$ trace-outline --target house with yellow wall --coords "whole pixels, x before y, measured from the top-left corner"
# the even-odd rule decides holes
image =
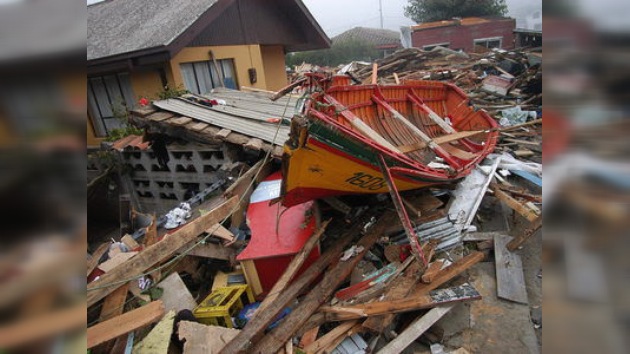
[[[331,42],[301,0],[276,0],[272,1],[250,0],[107,0],[88,6],[87,66],[88,74],[87,93],[88,103],[87,146],[96,146],[112,130],[123,124],[126,111],[136,106],[141,98],[154,99],[167,87],[171,90],[185,89],[196,94],[209,93],[215,86],[239,89],[246,87],[274,91],[286,85],[285,53],[328,48]]]

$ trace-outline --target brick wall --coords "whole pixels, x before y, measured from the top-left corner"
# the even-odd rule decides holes
[[[477,39],[498,37],[502,37],[502,49],[510,49],[514,48],[514,36],[513,32],[516,23],[514,19],[499,20],[470,25],[456,25],[418,30],[412,32],[412,43],[414,47],[421,48],[425,46],[449,42],[449,48],[457,50],[461,49],[467,52],[472,52],[474,48],[474,40]]]

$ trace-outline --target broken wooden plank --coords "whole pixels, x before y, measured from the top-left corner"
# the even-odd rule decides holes
[[[209,124],[201,122],[196,122],[198,123],[195,123],[189,127],[190,130],[198,132],[203,130],[209,126]]]
[[[103,303],[99,319],[99,322],[102,322],[122,314],[123,312],[126,299],[129,288],[129,282],[117,289],[106,297]]]
[[[157,325],[144,337],[142,341],[137,344],[133,347],[133,354],[167,354],[173,329],[175,317],[175,311],[170,310]]]
[[[164,315],[164,307],[162,302],[158,300],[137,309],[128,312],[104,322],[98,324],[87,329],[87,349],[91,348],[108,341],[157,321]]]
[[[387,290],[385,294],[385,299],[390,300],[394,300],[403,299],[411,293],[418,280],[416,275],[425,267],[418,262],[411,265],[405,276],[393,283]],[[369,318],[363,323],[363,327],[374,333],[382,333],[385,329],[391,325],[395,318],[395,314],[383,314],[385,315]],[[434,254],[436,245],[436,241],[433,240],[426,243],[423,247],[423,253],[425,255],[427,262],[430,262]]]
[[[186,117],[179,117],[175,118],[172,118],[167,121],[167,123],[177,126],[183,126],[191,122],[192,122],[192,118]]]
[[[284,319],[272,332],[263,338],[254,348],[255,352],[271,353],[277,351],[287,340],[293,336],[308,319],[314,313],[324,300],[331,296],[334,291],[350,274],[358,262],[362,259],[364,255],[376,242],[382,235],[384,229],[396,220],[394,212],[388,211],[371,227],[358,243],[356,247],[362,247],[363,251],[347,261],[341,261],[333,268],[325,274],[321,282],[307,294],[297,307],[288,315]]]
[[[243,145],[245,149],[250,149],[258,151],[262,149],[263,144],[263,140],[262,140],[258,138],[251,138],[247,143]]]
[[[98,266],[99,269],[106,273],[126,262],[133,257],[139,253],[137,252],[122,252],[116,254],[110,259],[102,263]]]
[[[184,341],[184,347],[183,354],[216,354],[223,353],[223,349],[225,345],[238,335],[239,330],[215,326],[206,325],[194,322],[186,321],[181,321],[178,326],[178,333],[179,339]]]
[[[100,245],[93,253],[90,258],[87,262],[87,275],[85,276],[89,276],[92,272],[98,265],[99,260],[101,259],[104,254],[108,251],[111,243],[107,242]]]
[[[22,345],[36,343],[42,340],[52,338],[58,335],[77,329],[85,328],[87,314],[87,310],[83,303],[69,308],[60,309],[37,315],[24,319],[20,319],[10,323],[6,323],[0,326],[0,348],[7,351],[10,349],[22,346]]]
[[[535,220],[533,224],[531,225],[519,235],[511,240],[507,245],[507,249],[512,252],[516,250],[522,246],[524,242],[525,242],[539,230],[542,226],[542,216]]]
[[[452,192],[452,198],[449,203],[448,210],[449,218],[453,220],[456,228],[463,231],[469,227],[473,220],[497,168],[501,160],[500,155],[493,159],[487,158],[491,161],[489,165],[479,165],[473,169],[471,173],[461,182],[457,186],[456,190]]]
[[[218,223],[209,228],[206,232],[213,236],[223,240],[229,243],[233,242],[235,238],[234,234],[229,230],[220,224]]]
[[[392,314],[432,308],[455,302],[461,302],[481,299],[481,294],[471,285],[466,283],[459,286],[443,289],[435,290],[426,295],[417,296],[401,299],[386,301],[378,301],[369,303],[350,306],[324,306],[320,308],[320,312],[325,313],[325,317],[327,321],[346,321],[371,316],[377,316],[390,313]]]
[[[174,116],[174,114],[168,112],[160,111],[154,113],[147,116],[146,119],[157,122],[160,122],[168,119]]]
[[[309,256],[314,248],[318,243],[321,236],[322,236],[331,220],[330,219],[325,221],[315,233],[309,237],[309,238],[298,253],[293,258],[281,276],[274,285],[267,296],[260,305],[258,310],[262,311],[276,300],[280,294],[294,277],[302,266],[304,262]]]
[[[307,346],[314,342],[317,338],[319,332],[320,326],[317,326],[310,329],[303,334],[301,338],[299,343],[299,347],[303,349]]]
[[[475,242],[490,241],[494,242],[494,239],[495,235],[503,235],[506,233],[504,232],[470,232],[465,234],[462,240],[465,242]]]
[[[431,283],[433,280],[437,275],[442,268],[443,264],[444,264],[444,260],[439,259],[431,263],[427,269],[424,273],[421,278],[422,283]]]
[[[426,314],[418,318],[401,333],[378,352],[378,354],[396,354],[400,353],[409,346],[409,344],[419,337],[441,318],[453,308],[456,304],[451,304],[432,309]]]
[[[198,244],[191,249],[192,246],[196,244],[199,240],[195,240],[189,244],[182,247],[178,252],[181,254],[185,254],[191,256],[214,259],[224,260],[228,260],[232,259],[235,254],[235,250],[224,246],[220,244],[215,244],[210,242]]]
[[[128,234],[126,234],[121,238],[121,242],[129,249],[127,250],[133,251],[138,250],[140,246],[132,236]]]
[[[507,250],[506,246],[512,238],[506,235],[496,235],[494,239],[495,260],[497,283],[497,291],[498,297],[512,301],[521,303],[528,304],[528,299],[523,272],[522,263],[520,256]]]
[[[304,348],[307,353],[314,353],[327,348],[339,337],[344,335],[344,334],[358,323],[357,321],[348,321],[342,323],[318,339],[314,342]]]
[[[433,280],[431,283],[427,284],[423,283],[417,284],[411,296],[418,296],[426,294],[451,280],[477,263],[483,260],[486,256],[481,252],[472,252],[467,256],[455,262],[446,268],[442,269]]]
[[[239,353],[251,351],[254,344],[263,336],[266,329],[276,318],[276,316],[316,279],[321,273],[325,269],[329,266],[331,262],[339,256],[345,248],[362,229],[362,223],[356,221],[335,243],[332,247],[328,250],[305,271],[301,275],[301,276],[288,286],[274,302],[263,311],[258,311],[254,317],[249,321],[238,336],[233,340],[223,349],[225,353]]]
[[[227,139],[228,135],[229,135],[233,132],[231,130],[223,128],[218,132],[216,133],[215,137],[219,139],[223,140]]]
[[[508,194],[497,188],[494,188],[493,191],[495,196],[509,207],[532,223],[533,222],[540,217],[540,210],[534,210],[522,203],[508,195]]]
[[[155,244],[150,246],[134,257],[103,275],[97,280],[87,285],[87,307],[91,306],[121,286],[126,282],[139,276],[152,266],[170,257],[179,249],[194,239],[211,225],[221,220],[230,215],[237,203],[237,198],[234,197],[213,210],[203,215],[182,227],[167,237]]]

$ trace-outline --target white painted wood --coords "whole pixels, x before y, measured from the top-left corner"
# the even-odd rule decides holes
[[[393,340],[380,350],[377,354],[396,354],[400,353],[416,339],[419,337],[441,318],[453,308],[454,308],[455,304],[452,304],[434,308],[423,316],[418,318]]]

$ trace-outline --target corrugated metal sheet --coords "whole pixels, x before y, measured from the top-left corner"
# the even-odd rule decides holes
[[[179,99],[171,99],[152,102],[155,106],[163,110],[171,112],[252,137],[259,138],[266,142],[281,145],[289,138],[289,126],[282,125],[278,128],[278,123],[269,122],[275,118],[289,118],[293,116],[296,98],[284,98],[274,102],[260,94],[223,89],[219,89],[212,93],[203,96],[212,99],[222,99],[226,101],[227,105],[218,105],[211,107],[206,107]]]

